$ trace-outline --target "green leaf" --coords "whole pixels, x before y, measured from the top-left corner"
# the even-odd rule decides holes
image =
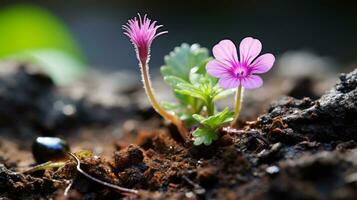
[[[214,141],[218,139],[218,136],[216,132],[211,130],[212,129],[202,128],[197,128],[192,134],[194,138],[194,145],[199,145],[203,144],[205,145],[209,145]]]
[[[193,118],[200,123],[202,123],[205,119],[206,121],[206,118],[198,114],[195,114],[191,116],[193,117]]]
[[[200,113],[202,109],[202,101],[206,98],[199,88],[194,86],[190,83],[189,76],[191,69],[197,66],[201,69],[206,63],[209,58],[209,54],[207,48],[202,48],[197,44],[190,45],[186,44],[182,44],[180,47],[176,47],[170,54],[165,57],[165,65],[161,67],[161,73],[164,77],[164,80],[168,83],[175,93],[175,95],[186,110],[187,114],[194,112],[195,113]],[[200,71],[200,73],[205,73],[205,71]]]
[[[185,84],[188,83],[190,83],[181,78],[176,76],[171,76],[171,75],[169,76],[165,76],[164,79],[169,85],[171,87],[174,89],[178,87],[176,86],[181,83]]]
[[[220,90],[217,95],[214,95],[216,96],[212,99],[215,101],[222,99],[234,93],[235,91],[235,89],[229,89],[227,90]]]
[[[169,55],[165,56],[165,65],[161,67],[161,72],[164,77],[169,76],[175,76],[183,79],[189,82],[189,76],[190,70],[194,67],[202,65],[204,63],[206,63],[209,56],[208,50],[206,48],[202,48],[197,44],[189,45],[184,43],[180,47],[176,47]]]
[[[205,93],[200,90],[200,88],[196,87],[190,83],[180,83],[176,85],[176,89],[174,91],[177,93],[186,95],[200,99],[204,101],[208,100],[207,99],[207,97]]]
[[[184,84],[189,84],[188,82],[178,77],[174,76],[165,76],[164,79],[174,91],[176,90],[174,89],[181,89],[177,86],[181,83]],[[181,104],[186,105],[191,105],[194,100],[193,99],[191,96],[186,95],[175,92],[175,93],[175,96],[180,100]]]
[[[204,118],[203,116],[197,117],[199,116],[195,115],[192,117],[198,121],[198,122],[204,126],[214,130],[218,128],[224,124],[229,122],[233,120],[233,112],[229,111],[229,109],[227,108],[223,110],[223,111],[216,114],[207,118],[203,119]]]
[[[197,114],[194,114],[192,117],[202,125],[202,127],[196,129],[192,134],[194,138],[194,144],[197,145],[205,144],[206,145],[210,145],[214,140],[218,139],[217,130],[219,128],[224,124],[233,120],[233,113],[228,110],[228,108],[227,108],[223,110],[223,111],[216,114],[207,118]]]
[[[176,110],[181,109],[182,107],[180,104],[169,102],[164,101],[163,103],[162,101],[162,105],[165,110],[172,111],[172,112]]]
[[[189,113],[185,111],[185,107],[177,103],[167,102],[162,102],[162,105],[164,109],[175,114],[176,115],[182,120],[186,120],[186,119],[190,118],[190,114]]]
[[[202,81],[204,79],[204,75],[199,73],[198,72],[198,67],[195,67],[191,69],[189,75],[189,79],[190,83],[192,83],[194,85],[199,85]]]
[[[190,128],[195,122],[195,121],[192,116],[193,114],[193,112],[182,105],[177,103],[167,102],[163,101],[165,102],[162,102],[162,105],[164,109],[175,114],[181,120],[185,121],[185,123],[186,127]]]

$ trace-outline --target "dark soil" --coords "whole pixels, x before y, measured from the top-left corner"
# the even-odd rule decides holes
[[[220,139],[210,146],[193,146],[174,139],[177,134],[172,128],[158,127],[151,132],[133,128],[125,138],[131,138],[120,142],[106,141],[105,145],[113,147],[113,152],[106,157],[81,152],[77,153],[83,170],[102,181],[128,188],[138,189],[138,194],[124,194],[94,182],[76,171],[74,160],[68,159],[64,167],[26,174],[22,173],[19,165],[5,155],[0,155],[0,195],[4,199],[116,199],[120,198],[135,199],[288,199],[356,199],[357,192],[357,69],[350,73],[341,75],[339,83],[324,95],[316,100],[285,97],[271,104],[267,112],[253,121],[240,124],[242,128],[238,130],[227,128],[222,129]],[[35,133],[29,137],[50,134],[64,136],[58,130],[71,130],[85,126],[113,124],[113,111],[87,104],[85,100],[79,101],[68,99],[62,100],[77,106],[77,112],[75,116],[58,115],[54,117],[53,111],[45,106],[66,97],[56,94],[56,89],[46,76],[27,73],[23,67],[13,76],[0,80],[0,121],[3,138],[17,137],[19,126]],[[63,193],[72,180],[72,185],[67,196]],[[129,111],[121,110],[122,116],[129,115]],[[4,148],[5,139],[0,144],[0,150]],[[28,87],[23,88],[21,81],[25,81]],[[90,115],[98,112],[104,115]],[[104,145],[98,141],[98,145]]]

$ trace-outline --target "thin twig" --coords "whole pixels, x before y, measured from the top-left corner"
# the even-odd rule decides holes
[[[189,179],[187,176],[183,175],[182,178],[188,182],[189,184],[193,186],[197,194],[198,193],[205,193],[206,190],[201,186],[198,184]]]
[[[68,185],[65,189],[64,192],[64,196],[67,196],[69,192],[69,191],[71,188],[74,182],[73,180],[69,180],[69,184]]]
[[[122,187],[106,182],[105,182],[94,177],[82,170],[80,166],[80,161],[77,156],[70,152],[68,152],[69,155],[73,158],[74,158],[77,164],[76,168],[78,172],[79,172],[88,178],[98,183],[108,187],[117,191],[121,193],[126,195],[127,194],[138,194],[138,190],[131,189]]]

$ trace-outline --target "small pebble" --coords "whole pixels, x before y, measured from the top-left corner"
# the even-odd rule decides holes
[[[32,148],[32,150],[33,156],[37,163],[43,163],[49,161],[54,161],[64,159],[67,157],[67,152],[69,152],[69,147],[66,141],[62,139],[55,137],[37,137],[33,143]]]
[[[195,194],[192,192],[186,192],[185,195],[185,197],[190,199],[195,197]]]
[[[203,188],[198,188],[194,189],[194,192],[198,195],[202,195],[206,193],[206,190]]]
[[[279,174],[280,170],[280,168],[274,165],[266,168],[266,173],[270,175],[271,176],[277,176],[275,175]]]
[[[269,150],[265,149],[264,148],[261,152],[260,151],[257,155],[258,158],[262,159],[266,159],[270,157],[272,157],[278,153],[282,146],[283,145],[279,142],[274,144],[273,144],[271,148]]]

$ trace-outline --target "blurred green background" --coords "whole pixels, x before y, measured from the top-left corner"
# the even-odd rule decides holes
[[[197,42],[209,49],[221,39],[230,38],[238,43],[244,36],[251,36],[259,38],[263,43],[263,52],[273,52],[279,56],[285,52],[305,50],[312,51],[317,55],[331,58],[342,68],[337,71],[343,71],[343,67],[347,67],[357,63],[357,13],[355,9],[357,5],[356,1],[318,0],[314,1],[282,0],[252,1],[236,1],[232,0],[206,1],[193,0],[189,1],[172,1],[156,0],[152,1],[106,0],[101,1],[87,0],[62,1],[58,0],[47,1],[43,0],[22,1],[12,0],[2,0],[0,4],[0,60],[15,59],[37,63],[60,84],[65,84],[75,79],[90,67],[100,70],[106,71],[127,70],[137,70],[137,62],[130,43],[126,37],[122,34],[121,25],[138,13],[146,13],[152,18],[159,21],[169,33],[154,42],[152,51],[153,55],[151,65],[155,73],[163,63],[163,56],[183,42],[193,43]]]
[[[51,75],[57,84],[65,84],[71,81],[80,75],[85,70],[86,62],[83,54],[76,42],[67,26],[49,11],[41,7],[28,4],[16,4],[4,8],[0,10],[0,59],[14,59],[26,62],[33,62],[43,67],[44,71]]]

